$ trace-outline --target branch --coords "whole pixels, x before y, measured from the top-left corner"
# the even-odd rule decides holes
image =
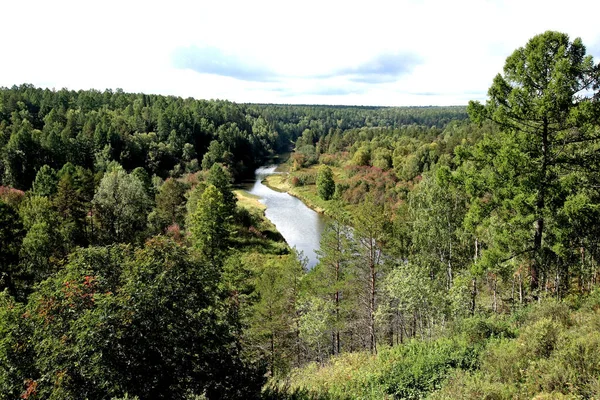
[[[500,261],[500,263],[504,263],[509,261],[525,253],[530,252],[534,250],[534,248],[529,248],[527,249],[526,249],[517,253],[516,253],[509,257]]]

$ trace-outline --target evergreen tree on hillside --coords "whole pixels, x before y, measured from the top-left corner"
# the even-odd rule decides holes
[[[473,204],[470,215],[478,221],[487,222],[494,235],[482,252],[483,261],[490,264],[499,263],[518,257],[529,266],[530,288],[535,297],[540,286],[542,277],[549,272],[548,268],[559,258],[567,256],[561,246],[573,250],[572,243],[561,242],[559,233],[564,227],[558,218],[573,198],[584,191],[598,192],[594,177],[599,169],[600,130],[596,126],[600,112],[600,96],[590,91],[597,90],[600,84],[600,65],[595,65],[579,37],[572,42],[566,34],[549,31],[533,38],[507,58],[502,75],[497,75],[488,93],[490,98],[485,105],[475,102],[469,103],[469,114],[478,122],[489,118],[501,127],[498,134],[485,136],[472,154],[479,171],[475,182],[471,186],[479,200]]]

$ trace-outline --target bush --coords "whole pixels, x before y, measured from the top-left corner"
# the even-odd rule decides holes
[[[560,326],[555,322],[549,318],[543,318],[528,326],[524,329],[519,337],[519,341],[525,353],[531,353],[534,358],[547,358],[552,354],[558,343],[560,331]]]
[[[468,343],[473,344],[482,344],[491,338],[514,338],[516,335],[514,331],[507,322],[500,319],[492,317],[489,318],[475,317],[464,319],[457,327],[460,332],[462,332]]]
[[[582,308],[586,310],[593,311],[599,311],[600,309],[600,289],[596,288],[595,290],[590,293],[584,301],[582,305]]]
[[[497,382],[490,381],[488,376],[478,373],[473,374],[462,370],[456,370],[448,379],[442,389],[432,394],[428,399],[435,400],[455,400],[453,399],[494,400],[511,399],[516,398],[516,391],[513,386]]]
[[[339,160],[338,156],[330,154],[321,154],[319,158],[319,162],[322,164],[330,166],[339,166]]]
[[[532,324],[542,319],[549,319],[553,322],[555,322],[564,326],[569,326],[572,324],[571,315],[571,311],[567,305],[554,299],[549,299],[535,304],[521,316],[526,324]]]
[[[316,183],[316,176],[314,173],[304,172],[299,172],[291,174],[290,178],[290,182],[292,186],[296,187],[301,186],[311,185]]]
[[[399,348],[398,361],[382,379],[382,383],[386,388],[386,392],[397,398],[408,399],[421,399],[435,390],[440,389],[442,384],[450,372],[454,369],[474,370],[478,363],[478,354],[475,348],[462,341],[447,339],[441,339],[434,342],[412,342],[405,346]]]
[[[521,346],[514,340],[503,339],[491,343],[482,355],[481,364],[481,372],[486,375],[493,378],[494,381],[509,384],[513,384],[522,380],[522,374],[527,365],[527,360],[524,356]]]

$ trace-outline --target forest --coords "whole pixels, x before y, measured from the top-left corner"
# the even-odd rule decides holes
[[[384,107],[248,104],[106,90],[49,90],[27,84],[0,89],[0,399],[356,399],[516,399],[575,399],[600,397],[600,246],[600,69],[581,41],[550,30],[529,40],[506,59],[503,72],[492,78],[487,101],[449,107]],[[265,185],[290,193],[327,216],[317,265],[311,269],[264,216],[264,207],[238,186],[260,166],[277,161],[286,173],[268,176]]]

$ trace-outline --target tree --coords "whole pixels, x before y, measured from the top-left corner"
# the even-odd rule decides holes
[[[328,328],[332,333],[332,354],[339,354],[341,350],[341,342],[340,333],[344,329],[351,302],[351,297],[349,287],[349,282],[352,275],[351,271],[352,251],[351,237],[349,227],[339,218],[333,220],[327,224],[321,237],[320,246],[318,252],[319,262],[309,274],[313,279],[316,293],[325,297],[332,314]]]
[[[156,198],[156,207],[154,211],[149,214],[148,218],[155,232],[159,233],[163,233],[168,226],[176,225],[183,226],[185,215],[185,204],[186,200],[184,196],[187,188],[185,184],[173,178],[168,178],[159,189]]]
[[[57,188],[58,179],[56,175],[56,171],[47,165],[43,165],[38,171],[34,182],[33,183],[33,190],[35,194],[42,196],[51,196],[56,192]]]
[[[9,205],[0,200],[0,290],[7,288],[15,296],[16,286],[19,286],[18,266],[19,260],[19,254],[25,232],[20,218],[17,212]]]
[[[228,213],[228,209],[221,192],[214,185],[210,185],[204,190],[194,213],[191,217],[189,229],[193,245],[210,261],[222,262],[221,257],[226,249],[229,237],[232,215]]]
[[[332,198],[335,191],[335,183],[333,177],[333,173],[330,167],[325,165],[319,168],[316,181],[318,196],[325,200],[329,200]]]
[[[145,168],[137,167],[130,173],[134,176],[141,181],[146,192],[149,198],[153,198],[155,194],[151,178]]]
[[[208,150],[204,155],[201,163],[202,169],[207,170],[211,168],[213,164],[223,161],[223,156],[225,149],[223,145],[217,140],[210,141],[210,144]]]
[[[207,265],[190,249],[163,237],[156,237],[135,250],[126,245],[77,249],[63,269],[42,283],[31,297],[25,309],[0,292],[0,390],[3,396],[32,389],[42,398],[112,398],[128,394],[142,398],[162,399],[195,397],[204,394],[209,398],[255,398],[260,391],[263,373],[242,358],[239,344],[232,333],[226,305],[222,300],[219,284]]]
[[[366,306],[365,321],[367,332],[367,342],[372,353],[377,353],[376,334],[376,323],[375,316],[377,304],[379,281],[382,274],[383,258],[382,252],[389,228],[389,221],[383,205],[375,203],[372,196],[368,195],[364,201],[359,206],[354,219],[354,229],[353,238],[356,244],[357,252],[356,261],[359,275],[364,286],[362,297],[363,302]]]
[[[300,331],[298,311],[296,307],[299,294],[300,284],[303,273],[303,266],[298,260],[296,252],[290,255],[280,256],[276,258],[259,259],[260,264],[257,269],[256,292],[258,299],[254,305],[250,333],[255,339],[260,352],[265,355],[268,361],[271,376],[284,375],[296,358],[296,367],[301,356],[299,347]]]
[[[414,258],[420,258],[429,268],[431,277],[445,281],[446,290],[451,288],[456,271],[464,268],[466,263],[470,261],[469,257],[465,255],[466,251],[462,229],[462,223],[466,212],[467,200],[463,192],[452,183],[450,171],[443,166],[434,173],[428,173],[414,190],[408,195],[409,207],[409,213],[411,220],[412,251]]]
[[[52,203],[47,197],[41,196],[29,196],[20,206],[19,213],[23,222],[23,225],[27,233],[23,240],[22,246],[20,252],[22,268],[27,274],[31,283],[36,283],[41,281],[49,276],[54,272],[55,267],[51,261],[52,258],[59,259],[62,252],[61,251],[65,246],[64,241],[59,238],[60,219],[53,207]]]
[[[65,253],[69,253],[72,247],[78,244],[82,245],[86,243],[86,234],[85,230],[86,224],[86,210],[85,203],[89,204],[89,189],[84,186],[88,186],[83,182],[79,182],[83,185],[78,189],[76,186],[75,177],[85,178],[74,170],[75,176],[69,172],[64,172],[61,176],[58,183],[57,192],[54,198],[54,204],[60,217],[60,233],[63,239],[63,246]]]
[[[232,191],[231,182],[232,179],[230,173],[221,165],[216,163],[211,166],[206,180],[207,184],[215,186],[222,194],[228,213],[233,214],[235,210],[237,199]]]
[[[117,168],[107,173],[102,179],[93,200],[98,216],[104,230],[104,242],[133,242],[145,226],[147,209],[149,201],[142,183],[132,175],[128,174],[121,168]]]
[[[331,339],[329,337],[331,325],[335,323],[334,319],[334,314],[332,308],[332,303],[318,296],[311,296],[301,301],[298,307],[302,310],[301,316],[299,318],[299,329],[300,337],[313,351],[318,362],[323,362],[327,353],[331,350],[327,348],[327,342]]]
[[[555,216],[563,206],[568,197],[589,186],[589,174],[598,171],[598,148],[600,132],[593,124],[597,119],[600,95],[591,96],[588,91],[598,89],[600,68],[587,53],[579,37],[572,42],[566,34],[549,31],[534,37],[523,47],[516,50],[506,61],[503,75],[498,74],[488,92],[489,98],[485,106],[477,102],[470,102],[468,112],[475,121],[491,120],[500,126],[500,133],[484,137],[473,153],[484,185],[479,185],[479,199],[472,211],[484,220],[497,219],[496,236],[501,245],[488,254],[491,262],[501,262],[519,256],[528,258],[531,291],[535,294],[539,286],[542,266],[552,259],[554,238],[545,234],[557,228]]]
[[[4,150],[5,166],[5,176],[4,181],[14,187],[21,189],[28,189],[31,185],[36,175],[36,171],[41,159],[40,154],[40,148],[39,144],[36,140],[36,135],[31,123],[26,119],[22,119],[17,113],[13,113],[13,132]]]

